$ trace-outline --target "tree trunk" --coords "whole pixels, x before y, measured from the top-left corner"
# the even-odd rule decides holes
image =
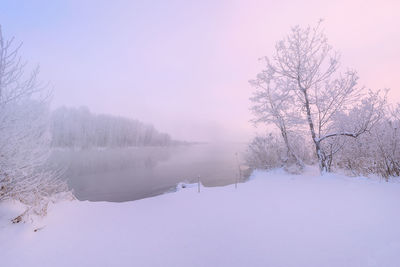
[[[317,137],[316,135],[314,126],[311,115],[311,109],[308,97],[307,90],[301,87],[300,83],[299,81],[299,85],[302,90],[304,95],[305,105],[307,115],[307,119],[309,126],[312,138],[315,145],[315,149],[318,160],[319,166],[320,171],[321,175],[328,171],[326,162],[326,158],[321,148],[320,141]]]

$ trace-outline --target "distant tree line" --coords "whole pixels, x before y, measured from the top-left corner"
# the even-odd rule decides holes
[[[91,113],[87,107],[71,108],[61,107],[52,112],[50,129],[52,137],[52,147],[84,148],[99,147],[116,147],[139,146],[166,146],[178,143],[172,140],[169,135],[158,131],[151,125],[145,124],[137,120],[117,116],[107,115],[100,115]]]

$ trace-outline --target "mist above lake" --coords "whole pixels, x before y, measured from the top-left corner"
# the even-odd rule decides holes
[[[61,166],[67,166],[63,175],[76,196],[79,200],[102,201],[112,201],[117,202],[134,200],[161,194],[175,189],[178,182],[197,182],[199,175],[201,183],[205,186],[218,186],[232,184],[236,182],[239,176],[239,164],[242,164],[242,157],[246,147],[245,143],[220,143],[218,144],[198,144],[160,147],[140,147],[93,149],[78,150],[70,149],[57,149],[52,153],[51,162]]]

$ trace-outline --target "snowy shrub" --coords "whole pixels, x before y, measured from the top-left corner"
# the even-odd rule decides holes
[[[376,174],[387,179],[390,177],[400,176],[400,119],[398,116],[400,109],[398,108],[393,112],[387,107],[381,109],[380,119],[375,123],[362,135],[357,138],[350,139],[342,137],[336,139],[334,144],[336,147],[335,155],[331,157],[332,167],[338,169],[343,169],[354,175],[363,175]],[[368,106],[355,108],[347,114],[342,114],[334,119],[337,121],[336,125],[342,125],[339,127],[358,127],[353,125],[360,122],[359,116],[365,116]]]
[[[47,115],[48,113],[46,105],[41,102],[29,99],[6,103],[8,105],[3,105],[0,111],[0,121],[2,122],[0,130],[0,145],[1,149],[0,164],[0,201],[9,200],[15,200],[19,201],[27,206],[27,210],[24,214],[26,217],[32,214],[44,216],[47,212],[47,206],[50,201],[56,201],[62,195],[70,199],[73,198],[72,194],[67,194],[68,188],[65,182],[59,179],[60,173],[56,170],[49,170],[45,165],[50,154],[49,144],[51,140],[47,130]]]
[[[335,163],[335,167],[347,170],[355,175],[363,175],[376,174],[387,179],[393,177],[400,176],[400,134],[399,130],[400,126],[400,121],[394,121],[386,119],[376,124],[367,134],[366,134],[355,140],[348,140],[344,143],[344,147],[336,158]]]
[[[283,166],[284,158],[286,150],[283,143],[277,137],[272,134],[270,134],[264,137],[258,136],[253,139],[249,145],[245,155],[245,159],[248,166],[253,169],[269,169],[281,167]]]
[[[288,157],[287,148],[284,142],[280,136],[276,134],[271,133],[264,136],[256,136],[250,143],[245,154],[245,160],[250,169],[270,169],[283,167],[287,172],[297,174],[302,172],[305,163],[308,164],[312,164],[314,159],[311,151],[307,145],[303,145],[307,142],[302,136],[291,136],[292,141],[291,150],[295,158],[291,157]]]

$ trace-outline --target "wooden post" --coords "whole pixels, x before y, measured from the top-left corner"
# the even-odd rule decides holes
[[[198,193],[200,193],[200,174],[198,177]]]
[[[238,178],[237,177],[239,176],[235,175],[236,179],[235,180],[235,189],[237,189]]]
[[[236,175],[235,188],[236,189],[237,189],[237,185],[238,183],[241,179],[241,170],[238,157],[238,152],[235,153],[236,159],[236,160],[238,167],[238,174]]]

